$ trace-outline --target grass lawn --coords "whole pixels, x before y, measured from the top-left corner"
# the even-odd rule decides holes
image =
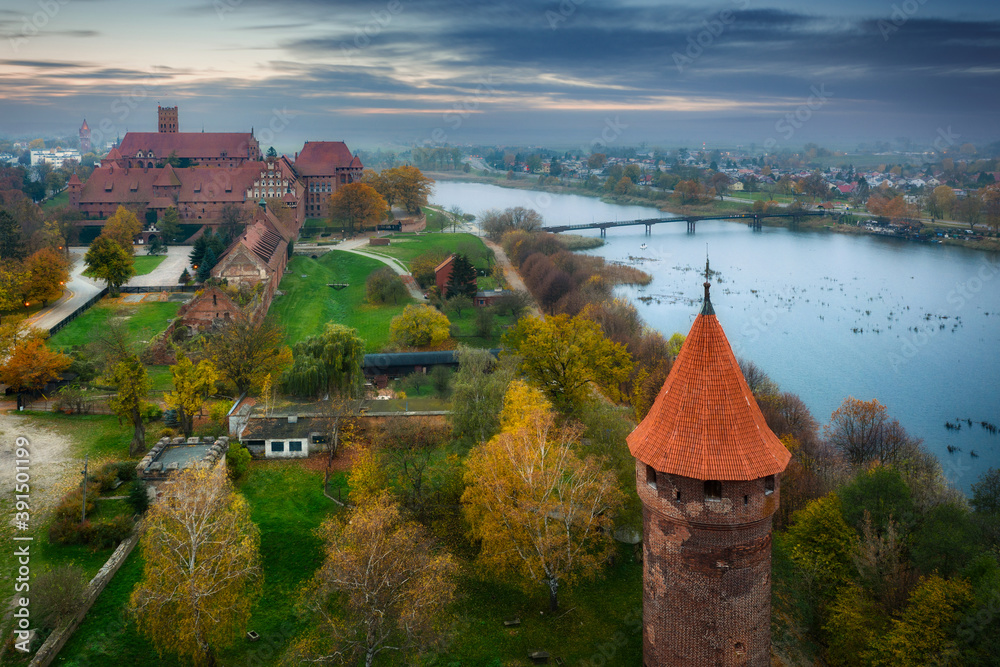
[[[366,343],[366,352],[380,351],[388,342],[390,321],[413,301],[409,297],[398,305],[374,306],[367,303],[365,293],[365,281],[369,274],[386,265],[377,260],[346,252],[332,250],[316,259],[298,255],[293,257],[288,264],[289,274],[285,275],[279,287],[284,294],[274,300],[271,310],[285,329],[285,339],[291,345],[307,337],[321,333],[329,321],[356,328]],[[338,290],[326,285],[345,283],[350,287]]]
[[[41,204],[41,208],[46,211],[60,207],[69,205],[69,194],[68,189],[64,189],[62,192],[46,200]]]
[[[446,226],[451,226],[451,218],[439,209],[428,207],[423,207],[426,218],[426,223],[425,230],[437,232],[441,230]]]
[[[166,254],[162,255],[140,255],[134,257],[134,267],[136,271],[136,275],[146,275],[150,273],[154,270],[166,259]]]
[[[88,454],[92,460],[128,460],[128,450],[133,431],[130,423],[119,423],[117,416],[100,414],[78,415],[67,415],[56,412],[26,411],[18,413],[29,417],[43,427],[56,431],[73,443],[71,455],[81,459]],[[151,447],[158,439],[156,434],[162,427],[162,422],[147,423],[146,438],[147,447]]]
[[[152,365],[147,367],[147,372],[150,378],[152,391],[169,391],[173,390],[173,385],[172,374],[168,365]]]
[[[322,473],[305,470],[295,463],[253,462],[247,475],[239,485],[251,508],[251,517],[261,530],[261,547],[264,582],[263,595],[254,607],[248,628],[260,633],[261,641],[252,644],[241,638],[217,656],[219,665],[274,665],[291,638],[304,627],[293,612],[299,590],[322,562],[322,548],[313,531],[338,507],[321,494]],[[80,627],[53,664],[64,665],[112,665],[172,666],[178,664],[176,656],[168,654],[160,657],[151,643],[137,631],[135,624],[123,614],[133,587],[141,579],[143,563],[138,546],[98,599]],[[342,472],[334,478],[336,484],[345,485]]]
[[[444,253],[463,252],[471,254],[478,269],[487,269],[486,257],[492,255],[480,238],[472,234],[464,233],[445,233],[429,234],[393,234],[389,246],[364,247],[365,252],[375,252],[398,259],[407,265],[418,256],[433,251],[439,251]]]
[[[97,331],[103,328],[106,322],[116,314],[118,308],[123,309],[123,314],[129,335],[135,340],[146,342],[165,330],[169,324],[176,316],[181,304],[177,302],[147,302],[131,304],[125,304],[105,298],[55,334],[50,340],[51,346],[61,349],[85,345],[93,340]]]

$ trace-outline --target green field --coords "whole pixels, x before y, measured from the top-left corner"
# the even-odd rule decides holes
[[[68,190],[63,190],[62,192],[46,200],[41,204],[41,208],[46,211],[64,206],[69,206],[69,194]]]
[[[102,300],[59,331],[50,339],[50,343],[54,348],[64,349],[76,346],[82,346],[93,341],[96,335],[110,318],[118,315],[120,309],[128,331],[134,341],[146,342],[163,332],[176,316],[181,304],[177,302],[155,302],[131,304],[123,304],[106,299]]]
[[[134,257],[134,267],[136,271],[136,275],[146,275],[150,273],[154,270],[166,259],[166,255],[139,255]]]
[[[492,252],[488,250],[482,240],[473,234],[463,233],[437,233],[433,234],[395,234],[390,236],[390,246],[365,246],[362,251],[393,257],[408,265],[415,258],[425,253],[437,251],[443,253],[465,252],[471,254],[477,269],[487,269],[492,259]]]
[[[332,250],[316,259],[295,255],[288,264],[289,273],[284,276],[279,288],[285,294],[275,298],[270,310],[284,328],[286,341],[291,344],[322,332],[328,322],[338,323],[355,328],[366,342],[366,351],[373,352],[383,349],[388,342],[390,321],[413,301],[408,297],[397,305],[375,306],[366,303],[365,284],[368,275],[385,265],[378,260],[336,250]],[[347,283],[349,287],[337,290],[327,285]]]

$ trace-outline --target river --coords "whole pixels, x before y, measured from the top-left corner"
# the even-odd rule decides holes
[[[711,260],[713,306],[736,354],[756,361],[784,390],[799,394],[822,425],[846,397],[876,398],[940,459],[948,478],[965,492],[988,467],[1000,467],[1000,436],[980,427],[980,420],[1000,425],[1000,267],[997,256],[953,246],[919,244],[894,239],[767,227],[757,233],[738,222],[699,222],[695,234],[687,234],[684,223],[657,224],[649,237],[642,226],[608,230],[605,246],[589,252],[607,259],[636,265],[655,276],[650,286],[621,288],[619,293],[633,301],[648,324],[668,336],[677,330],[686,334],[700,306],[706,246]],[[439,182],[430,201],[478,215],[486,209],[521,205],[537,209],[550,225],[663,216],[656,208],[608,204],[591,197],[552,194],[471,183]],[[944,423],[964,419],[960,430],[946,429]]]

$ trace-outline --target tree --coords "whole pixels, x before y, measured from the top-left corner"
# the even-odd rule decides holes
[[[453,381],[453,410],[450,415],[454,435],[467,439],[476,444],[487,441],[500,430],[500,415],[503,405],[503,400],[508,387],[515,376],[520,359],[515,356],[507,356],[498,361],[489,351],[460,346],[458,350],[459,367]]]
[[[269,147],[266,153],[266,157],[271,158],[275,158],[277,157],[277,153],[276,149],[272,146],[270,147]]]
[[[401,314],[393,318],[390,323],[390,344],[398,348],[425,348],[438,347],[450,338],[450,322],[444,314],[429,306],[423,305],[408,305]]]
[[[412,652],[428,650],[438,642],[445,609],[454,597],[457,566],[451,556],[435,552],[434,541],[418,523],[404,521],[398,508],[387,494],[381,494],[370,502],[360,505],[343,520],[330,519],[318,531],[325,541],[325,561],[301,595],[299,607],[308,615],[309,628],[293,642],[289,652],[293,662],[333,662],[363,664],[370,667],[382,652],[398,651],[405,661]]]
[[[458,253],[452,262],[452,270],[446,288],[446,296],[450,297],[459,295],[474,298],[477,290],[476,280],[477,278],[475,268],[464,254]]]
[[[313,397],[326,395],[353,398],[360,396],[364,379],[362,370],[365,344],[355,329],[328,322],[322,334],[301,340],[293,348],[293,364],[282,381],[289,392],[299,396]]]
[[[614,194],[620,196],[629,194],[633,188],[633,182],[626,176],[622,176],[614,186]]]
[[[710,198],[706,190],[698,180],[687,180],[679,182],[674,189],[673,198],[683,205],[690,205],[703,203]]]
[[[55,629],[65,620],[77,613],[84,602],[88,581],[85,571],[77,565],[67,564],[58,566],[39,575],[31,585],[32,616],[46,629]]]
[[[434,250],[422,254],[418,256],[411,262],[409,267],[412,275],[417,282],[421,287],[426,288],[435,284],[435,268],[448,258],[449,254],[442,250]]]
[[[723,196],[728,189],[731,183],[731,179],[727,174],[719,172],[712,175],[710,182],[712,188],[720,199],[723,199]]]
[[[48,336],[48,332],[31,326],[23,316],[17,315],[5,315],[0,323],[0,359],[6,359],[19,344],[35,339],[44,341]]]
[[[228,203],[221,208],[219,219],[220,223],[220,227],[219,231],[221,235],[227,242],[231,242],[242,234],[245,229],[248,222],[252,217],[251,213],[246,207],[231,203]]]
[[[158,224],[163,241],[168,244],[177,241],[180,234],[180,218],[177,210],[175,206],[170,206],[165,209],[162,217]]]
[[[115,241],[108,237],[101,235],[92,242],[84,258],[87,268],[87,272],[107,283],[112,296],[117,296],[120,287],[127,282],[136,274],[133,257],[128,253]]]
[[[375,305],[391,302],[397,305],[400,299],[406,299],[409,295],[408,290],[401,277],[388,267],[383,267],[370,274],[366,281],[366,297],[368,302]]]
[[[394,203],[403,206],[409,214],[419,214],[422,207],[427,205],[428,199],[433,187],[433,180],[425,176],[416,166],[403,165],[383,172],[392,184],[392,188],[394,192]]]
[[[858,544],[858,534],[845,522],[840,498],[832,492],[823,497],[812,501],[803,509],[793,514],[791,524],[786,534],[791,548],[791,559],[806,576],[808,583],[816,588],[816,592],[821,595],[830,593],[847,582],[853,574],[852,559]]]
[[[166,404],[177,411],[179,423],[186,438],[192,436],[194,415],[202,409],[205,398],[213,393],[218,379],[218,373],[213,363],[208,360],[202,360],[195,366],[185,354],[178,354],[177,363],[170,368],[172,375],[174,391],[167,393],[164,397]]]
[[[543,319],[534,316],[524,317],[503,336],[502,343],[505,349],[519,354],[522,359],[521,368],[525,375],[540,387],[560,410],[571,409],[582,404],[589,393],[589,385],[593,382],[613,400],[619,399],[619,386],[628,377],[633,365],[631,357],[623,346],[606,338],[597,323],[582,316],[557,315]]]
[[[347,231],[352,235],[357,227],[363,230],[367,227],[373,227],[385,218],[389,208],[385,198],[369,185],[362,183],[351,183],[340,187],[329,199],[331,219],[345,221]]]
[[[587,167],[595,170],[603,168],[607,161],[607,156],[603,153],[592,153],[587,160]]]
[[[277,378],[285,367],[291,363],[291,352],[283,344],[283,333],[271,318],[256,321],[241,313],[211,334],[206,342],[206,352],[215,365],[222,379],[231,383],[239,394],[261,387],[267,374]]]
[[[142,230],[142,225],[135,214],[130,210],[120,205],[114,214],[106,220],[100,235],[111,239],[130,255],[134,254],[134,239]]]
[[[483,231],[493,242],[499,242],[507,232],[518,230],[530,232],[541,228],[543,220],[541,215],[535,210],[519,206],[508,208],[503,211],[495,209],[488,210],[480,215],[480,223]]]
[[[190,659],[197,665],[214,665],[216,651],[230,644],[244,631],[254,604],[261,592],[260,533],[250,518],[250,507],[244,498],[235,492],[222,466],[184,470],[160,490],[164,496],[148,511],[140,544],[144,562],[143,577],[131,594],[129,608],[136,618],[140,630],[150,637],[160,654],[171,651]]]
[[[41,390],[47,383],[58,378],[71,364],[70,357],[50,349],[41,338],[26,338],[17,343],[0,368],[0,383],[7,384],[16,392]]]
[[[946,219],[951,213],[957,200],[954,190],[946,185],[940,185],[933,190],[927,201],[929,211],[933,218]]]
[[[119,422],[124,419],[132,423],[134,430],[129,450],[130,457],[145,450],[145,425],[143,421],[143,411],[150,388],[150,380],[146,369],[137,356],[133,355],[116,363],[111,370],[107,380],[115,389],[115,395],[108,400],[109,405],[119,418]]]
[[[382,453],[382,460],[396,472],[398,488],[403,493],[405,506],[418,517],[425,519],[433,481],[431,474],[433,468],[454,469],[452,459],[443,459],[442,463],[434,467],[435,455],[439,446],[450,441],[451,431],[448,425],[433,417],[391,417],[381,421],[378,427],[376,438]]]
[[[44,307],[48,300],[58,299],[62,295],[65,285],[69,278],[68,265],[65,255],[49,247],[45,247],[30,255],[25,261],[25,268],[30,276],[30,289],[26,297],[31,300],[41,300]]]
[[[16,219],[7,210],[0,210],[0,260],[12,260],[19,261],[25,258],[26,252],[25,245],[22,238],[20,226]]]
[[[217,256],[214,250],[210,247],[205,250],[200,266],[197,268],[197,282],[203,283],[207,281],[211,278],[211,271],[217,262]]]
[[[482,543],[478,562],[484,567],[518,574],[526,588],[543,583],[549,590],[550,610],[557,610],[559,584],[572,584],[576,579],[594,577],[613,545],[609,536],[613,515],[623,500],[613,473],[603,469],[593,457],[580,458],[574,449],[580,433],[579,426],[556,427],[554,411],[541,393],[520,381],[512,382],[507,392],[501,417],[502,431],[488,442],[475,447],[466,459],[466,487],[462,500],[471,535]]]
[[[852,464],[860,465],[874,460],[884,464],[904,458],[914,450],[920,441],[911,439],[896,419],[890,420],[886,408],[875,399],[864,402],[849,396],[831,416],[831,422],[825,427],[824,432],[830,444],[842,452]]]

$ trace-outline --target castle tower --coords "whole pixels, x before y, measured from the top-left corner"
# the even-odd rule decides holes
[[[158,132],[163,133],[178,133],[178,107],[162,107],[158,106]]]
[[[75,172],[74,172],[68,181],[67,186],[69,202],[71,206],[76,207],[79,205],[81,191],[83,184]]]
[[[714,312],[709,295],[707,264],[704,302],[669,375],[647,416],[626,439],[636,463],[636,487],[643,506],[644,540],[643,631],[643,667],[686,666],[695,667],[770,666],[771,519],[779,504],[779,477],[791,455],[766,424]]]
[[[89,152],[92,152],[91,135],[91,131],[85,119],[79,131],[79,151],[81,156]]]

